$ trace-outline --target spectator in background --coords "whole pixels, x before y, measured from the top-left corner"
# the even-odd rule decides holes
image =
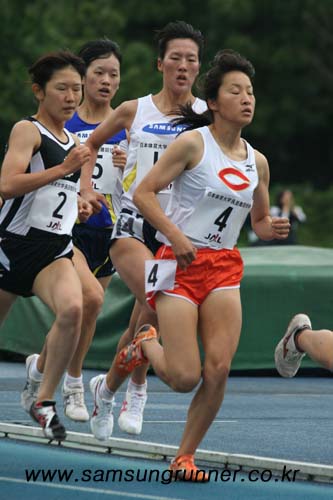
[[[291,225],[289,234],[287,238],[282,240],[278,240],[264,241],[259,239],[252,229],[250,219],[248,218],[245,225],[247,232],[248,243],[252,246],[281,245],[290,245],[297,244],[297,232],[299,224],[306,221],[306,216],[303,210],[300,206],[295,206],[294,197],[292,191],[288,190],[284,190],[279,192],[276,198],[276,205],[271,206],[270,213],[272,217],[288,217]]]
[[[287,238],[283,240],[273,240],[270,244],[282,244],[286,245],[297,244],[297,232],[299,224],[306,221],[306,216],[303,210],[300,206],[295,206],[294,197],[292,191],[288,190],[284,190],[277,194],[276,205],[271,207],[271,217],[285,217],[289,218],[291,227],[289,234]]]

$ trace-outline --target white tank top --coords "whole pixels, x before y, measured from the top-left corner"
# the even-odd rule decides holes
[[[137,111],[130,130],[130,140],[127,161],[123,176],[123,193],[120,207],[138,211],[132,200],[134,192],[137,186],[168,146],[185,127],[182,125],[172,125],[171,121],[174,117],[165,115],[158,110],[154,103],[151,94],[138,99]],[[162,208],[166,208],[170,193],[170,186],[158,195]],[[205,101],[197,98],[193,105],[193,109],[198,113],[204,112],[207,108]]]
[[[253,148],[245,141],[247,152],[247,158],[242,161],[232,160],[225,155],[215,140],[208,127],[195,129],[203,136],[204,148],[202,159],[193,169],[184,171],[174,182],[166,214],[198,248],[208,247],[214,249],[231,249],[236,245],[239,234],[253,203],[253,193],[258,183],[258,175]],[[171,244],[162,233],[157,232],[156,238],[169,246]]]

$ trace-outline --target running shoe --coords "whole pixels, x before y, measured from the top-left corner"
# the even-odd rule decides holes
[[[21,394],[21,405],[26,412],[29,413],[32,405],[37,399],[37,396],[41,382],[35,380],[30,377],[30,367],[33,361],[38,359],[39,355],[37,354],[32,354],[26,358],[25,364],[26,366],[26,383],[24,388]]]
[[[73,386],[65,385],[65,381],[62,387],[62,392],[64,408],[64,414],[69,418],[74,421],[81,422],[85,422],[89,420],[89,415],[84,399],[84,388],[83,384]]]
[[[132,372],[135,368],[144,364],[148,363],[148,359],[144,355],[142,349],[142,342],[147,341],[153,339],[157,339],[157,333],[154,327],[150,325],[143,325],[137,333],[131,343],[130,343],[119,352],[116,358],[116,365],[118,370],[122,375],[126,375]]]
[[[121,430],[127,433],[132,434],[138,435],[142,432],[143,419],[143,415],[144,409],[147,399],[147,394],[146,389],[140,392],[133,390],[127,389],[118,420],[118,424]]]
[[[90,420],[90,424],[91,430],[96,439],[104,441],[110,438],[112,434],[113,428],[113,410],[114,398],[111,400],[102,399],[99,395],[99,390],[102,383],[106,375],[98,375],[90,380],[90,389],[92,393],[94,401],[94,408],[92,416]]]
[[[305,329],[312,329],[311,322],[308,316],[304,314],[297,314],[292,319],[289,324],[285,334],[278,344],[275,350],[275,364],[277,370],[281,376],[289,378],[295,376],[300,366],[302,358],[305,356],[305,353],[301,352],[296,348],[295,341],[295,335],[296,333]]]
[[[169,468],[172,472],[172,477],[174,480],[194,482],[205,482],[209,481],[209,474],[203,470],[198,468],[194,463],[194,455],[188,454],[190,455],[182,455],[175,458],[170,464]]]
[[[63,441],[66,437],[66,430],[60,421],[56,412],[55,405],[55,401],[41,401],[43,402],[33,403],[30,410],[30,414],[33,419],[42,427],[44,435],[48,438],[52,440]]]

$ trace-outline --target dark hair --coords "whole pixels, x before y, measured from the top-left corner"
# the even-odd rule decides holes
[[[200,85],[205,101],[217,99],[219,89],[223,81],[224,76],[231,71],[239,71],[245,73],[249,78],[251,82],[253,82],[255,71],[252,63],[237,52],[231,49],[225,49],[218,52],[210,64],[210,68],[200,80]],[[192,108],[190,104],[180,107],[180,111],[181,117],[174,120],[178,124],[183,124],[187,125],[186,129],[188,130],[211,124],[213,121],[213,114],[209,109],[201,114],[197,114]]]
[[[46,85],[50,80],[55,72],[69,66],[73,67],[79,74],[82,78],[85,74],[86,68],[83,60],[71,52],[66,50],[62,51],[52,52],[42,56],[28,69],[32,82],[38,84],[44,90]]]
[[[282,203],[283,197],[284,197],[286,193],[290,192],[292,196],[292,192],[288,189],[285,190],[283,190],[277,193],[276,200],[276,205],[280,208],[282,208],[283,204]]]
[[[249,78],[251,82],[253,82],[255,71],[252,63],[238,53],[231,49],[225,49],[218,52],[211,63],[210,68],[206,73],[204,77],[204,81],[202,86],[204,97],[207,102],[208,99],[215,100],[217,97],[219,88],[222,83],[224,75],[232,71],[239,71],[245,73]]]
[[[178,20],[174,22],[169,22],[165,27],[158,31],[157,29],[155,38],[157,42],[158,46],[158,56],[162,59],[164,58],[166,51],[168,42],[171,40],[181,38],[188,38],[193,40],[197,44],[198,48],[198,55],[199,61],[201,61],[204,44],[204,38],[202,34],[199,30],[195,30],[193,26],[183,21]]]
[[[117,58],[121,65],[122,57],[119,45],[115,42],[107,38],[95,40],[93,41],[89,41],[82,46],[78,53],[79,57],[83,59],[87,67],[95,60],[101,58],[106,58],[113,55]]]

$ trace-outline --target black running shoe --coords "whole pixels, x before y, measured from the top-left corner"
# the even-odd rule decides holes
[[[30,415],[42,428],[45,436],[50,439],[60,441],[64,440],[66,437],[66,429],[60,421],[56,412],[55,405],[55,401],[43,401],[38,403],[33,403],[30,409]]]

